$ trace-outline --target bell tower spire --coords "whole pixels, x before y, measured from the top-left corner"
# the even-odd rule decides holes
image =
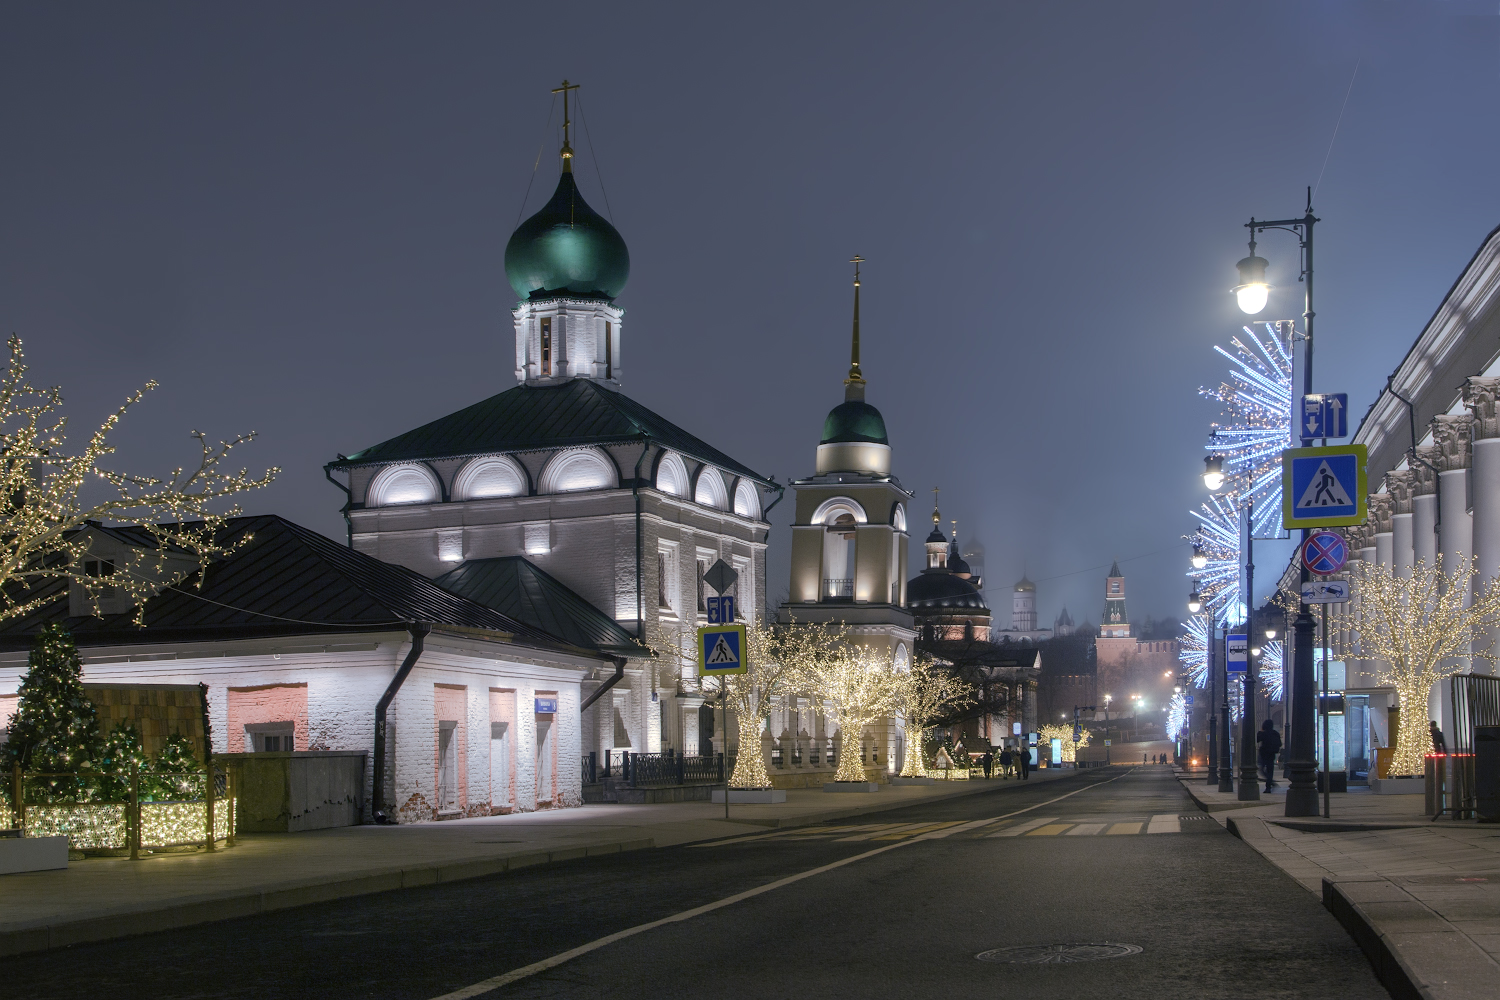
[[[561,93],[563,97],[564,114],[563,131],[563,144],[560,151],[560,156],[562,160],[562,172],[567,173],[572,173],[572,160],[574,153],[570,143],[569,91],[578,90],[580,85],[570,84],[568,80],[564,79],[561,86],[552,90],[553,94]]]
[[[848,376],[845,381],[846,389],[846,401],[863,401],[866,383],[860,368],[860,316],[859,301],[861,281],[859,265],[865,260],[857,254],[849,261],[855,265],[852,333],[851,364]]]

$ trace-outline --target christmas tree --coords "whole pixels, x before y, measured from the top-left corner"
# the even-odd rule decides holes
[[[20,682],[18,708],[12,719],[8,742],[0,747],[0,764],[9,772],[17,763],[26,771],[69,774],[93,767],[100,749],[96,710],[82,690],[81,662],[70,633],[60,625],[48,624],[38,633],[29,656],[28,669]],[[93,781],[70,777],[39,778],[27,785],[43,801],[77,801],[90,799]]]
[[[132,723],[126,722],[119,725],[103,740],[98,757],[97,768],[105,776],[100,779],[100,797],[102,801],[119,802],[128,801],[130,796],[130,782],[133,769],[146,770],[149,766],[149,759],[144,751],[138,730]]]
[[[202,786],[202,768],[194,754],[192,740],[180,734],[171,735],[151,763],[152,778],[149,783],[143,782],[143,795],[149,793],[150,798],[158,801],[192,799],[198,796]]]

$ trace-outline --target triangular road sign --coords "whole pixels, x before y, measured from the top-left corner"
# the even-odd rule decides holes
[[[1340,508],[1352,506],[1353,502],[1325,458],[1320,464],[1296,503],[1296,510],[1310,510],[1327,507],[1336,507]]]

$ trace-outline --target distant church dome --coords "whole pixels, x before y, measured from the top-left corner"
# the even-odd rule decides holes
[[[505,270],[511,286],[521,299],[573,296],[612,299],[626,286],[630,268],[628,249],[618,230],[589,206],[578,191],[572,172],[564,171],[550,202],[516,229],[505,248]]]
[[[873,443],[885,445],[889,444],[886,428],[881,414],[876,408],[860,399],[850,399],[840,404],[830,411],[826,419],[820,444],[845,443]]]
[[[989,611],[979,590],[970,581],[940,570],[936,572],[923,572],[911,579],[907,585],[908,608],[918,615],[940,609],[972,609],[988,615]]]
[[[1023,573],[1023,577],[1015,586],[1015,592],[1022,592],[1035,591],[1035,585]]]

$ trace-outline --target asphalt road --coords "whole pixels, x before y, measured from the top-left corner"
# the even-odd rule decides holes
[[[35,998],[394,998],[428,1000],[457,992],[486,997],[714,998],[766,1000],[807,996],[910,998],[1137,996],[1153,998],[1374,998],[1387,996],[1358,949],[1313,896],[1197,811],[1165,767],[1097,769],[1041,785],[996,781],[994,791],[845,823],[569,862],[485,879],[382,894],[6,961],[0,971],[0,996]],[[1105,943],[1122,957],[1046,963],[980,961],[975,956],[994,949]],[[635,933],[486,992],[487,981],[618,933],[757,889],[758,894]]]

